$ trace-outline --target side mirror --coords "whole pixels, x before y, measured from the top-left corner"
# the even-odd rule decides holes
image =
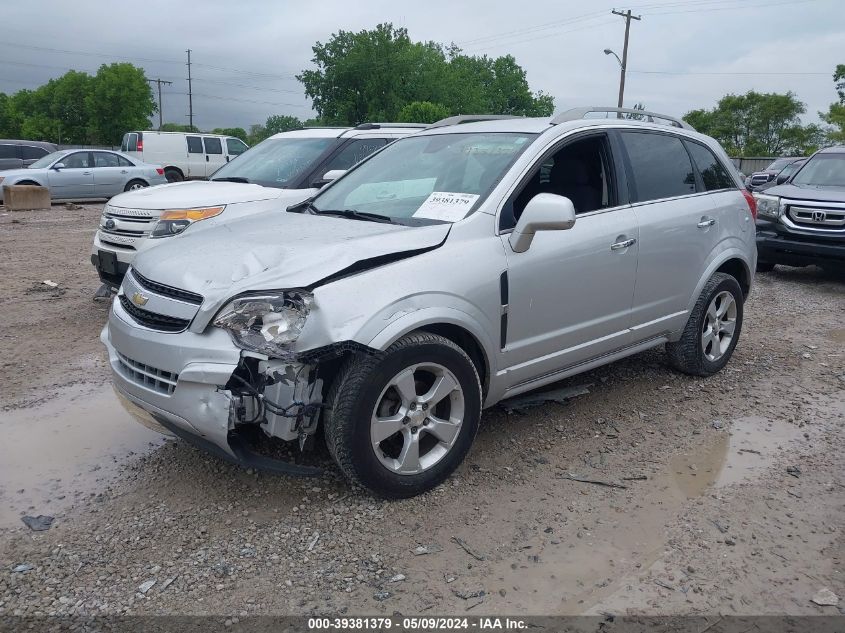
[[[778,175],[776,179],[776,184],[780,185],[781,184],[785,183],[789,178],[789,176],[787,175]]]
[[[52,167],[52,169],[58,171],[64,168],[65,168],[65,164],[61,162],[56,162]]]
[[[336,169],[334,170],[330,170],[325,173],[323,177],[313,182],[311,186],[315,188],[321,188],[339,178],[345,174],[347,170]]]
[[[536,232],[546,230],[568,230],[574,226],[576,219],[574,206],[571,200],[563,196],[547,193],[540,193],[531,199],[527,204],[509,238],[510,246],[514,252],[525,252],[530,246]]]

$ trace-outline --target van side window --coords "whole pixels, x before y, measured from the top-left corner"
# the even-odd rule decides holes
[[[204,137],[205,149],[206,154],[223,154],[221,138]]]
[[[539,193],[551,193],[569,198],[573,203],[577,215],[617,205],[610,166],[610,153],[606,137],[602,134],[569,142],[535,167],[514,198],[504,206],[500,223],[500,230],[513,228],[529,201]]]
[[[21,146],[22,156],[22,160],[29,160],[38,159],[42,157],[47,155],[48,151],[44,148],[33,146],[23,145]]]
[[[701,176],[706,191],[712,191],[733,188],[737,187],[725,168],[710,149],[698,143],[685,140],[684,142]]]
[[[201,137],[191,136],[186,136],[188,151],[189,153],[202,154],[204,153],[202,141]]]
[[[7,144],[0,144],[0,159],[17,159],[17,149],[15,145]]]
[[[229,155],[234,156],[240,155],[248,149],[247,145],[239,139],[235,138],[227,138],[226,142],[228,153]]]
[[[696,192],[696,181],[689,155],[678,137],[661,133],[624,131],[620,133],[630,162],[633,185],[631,194],[634,202],[643,202],[692,194]]]

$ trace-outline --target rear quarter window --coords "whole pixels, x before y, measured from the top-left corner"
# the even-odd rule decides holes
[[[634,188],[632,192],[635,202],[643,202],[692,194],[696,192],[696,181],[689,155],[678,137],[657,132],[624,131],[620,133],[629,161]]]
[[[7,144],[0,144],[0,159],[13,159],[17,158],[17,153],[15,145]]]
[[[46,149],[39,147],[35,146],[21,145],[22,157],[25,160],[36,160],[45,156],[49,153]]]
[[[712,191],[731,188],[736,188],[735,184],[722,163],[717,158],[710,149],[698,143],[686,140],[685,143],[701,176],[706,191]]]

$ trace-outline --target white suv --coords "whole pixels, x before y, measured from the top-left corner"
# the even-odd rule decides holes
[[[473,442],[484,406],[656,346],[666,346],[670,365],[683,372],[706,377],[724,368],[737,344],[755,267],[754,201],[718,143],[671,118],[668,125],[651,122],[660,115],[631,110],[648,121],[582,118],[588,110],[575,110],[553,118],[517,118],[433,127],[387,146],[320,191],[314,198],[284,212],[246,218],[173,241],[139,257],[127,275],[101,337],[107,347],[115,385],[133,410],[194,443],[237,463],[303,474],[308,468],[262,455],[268,437],[310,446],[321,424],[329,450],[347,478],[388,497],[411,496],[438,485],[461,463]]]
[[[392,141],[420,130],[425,125],[366,123],[353,128],[312,128],[275,134],[219,168],[208,181],[185,181],[116,196],[105,206],[92,249],[91,260],[104,284],[116,290],[130,264],[138,253],[158,245],[165,239],[183,233],[190,227],[190,234],[203,227],[211,227],[233,218],[269,210],[283,210],[287,205],[299,202],[314,194],[332,178]]]

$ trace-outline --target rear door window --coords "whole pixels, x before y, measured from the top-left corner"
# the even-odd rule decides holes
[[[710,149],[698,143],[685,140],[684,142],[701,176],[706,191],[713,191],[731,188],[735,188],[736,186],[723,165]]]
[[[631,192],[634,202],[643,202],[692,194],[696,192],[696,181],[689,155],[678,137],[657,132],[621,131],[620,135],[628,156],[633,184]]]
[[[119,167],[118,155],[105,152],[94,152],[95,167]]]
[[[201,137],[193,136],[186,136],[188,152],[194,154],[202,154],[204,153],[202,141]]]
[[[204,137],[205,149],[206,154],[212,154],[214,155],[223,153],[222,146],[221,138]]]
[[[23,145],[21,146],[22,156],[23,160],[35,160],[39,159],[48,154],[47,150],[43,148],[34,146]]]

